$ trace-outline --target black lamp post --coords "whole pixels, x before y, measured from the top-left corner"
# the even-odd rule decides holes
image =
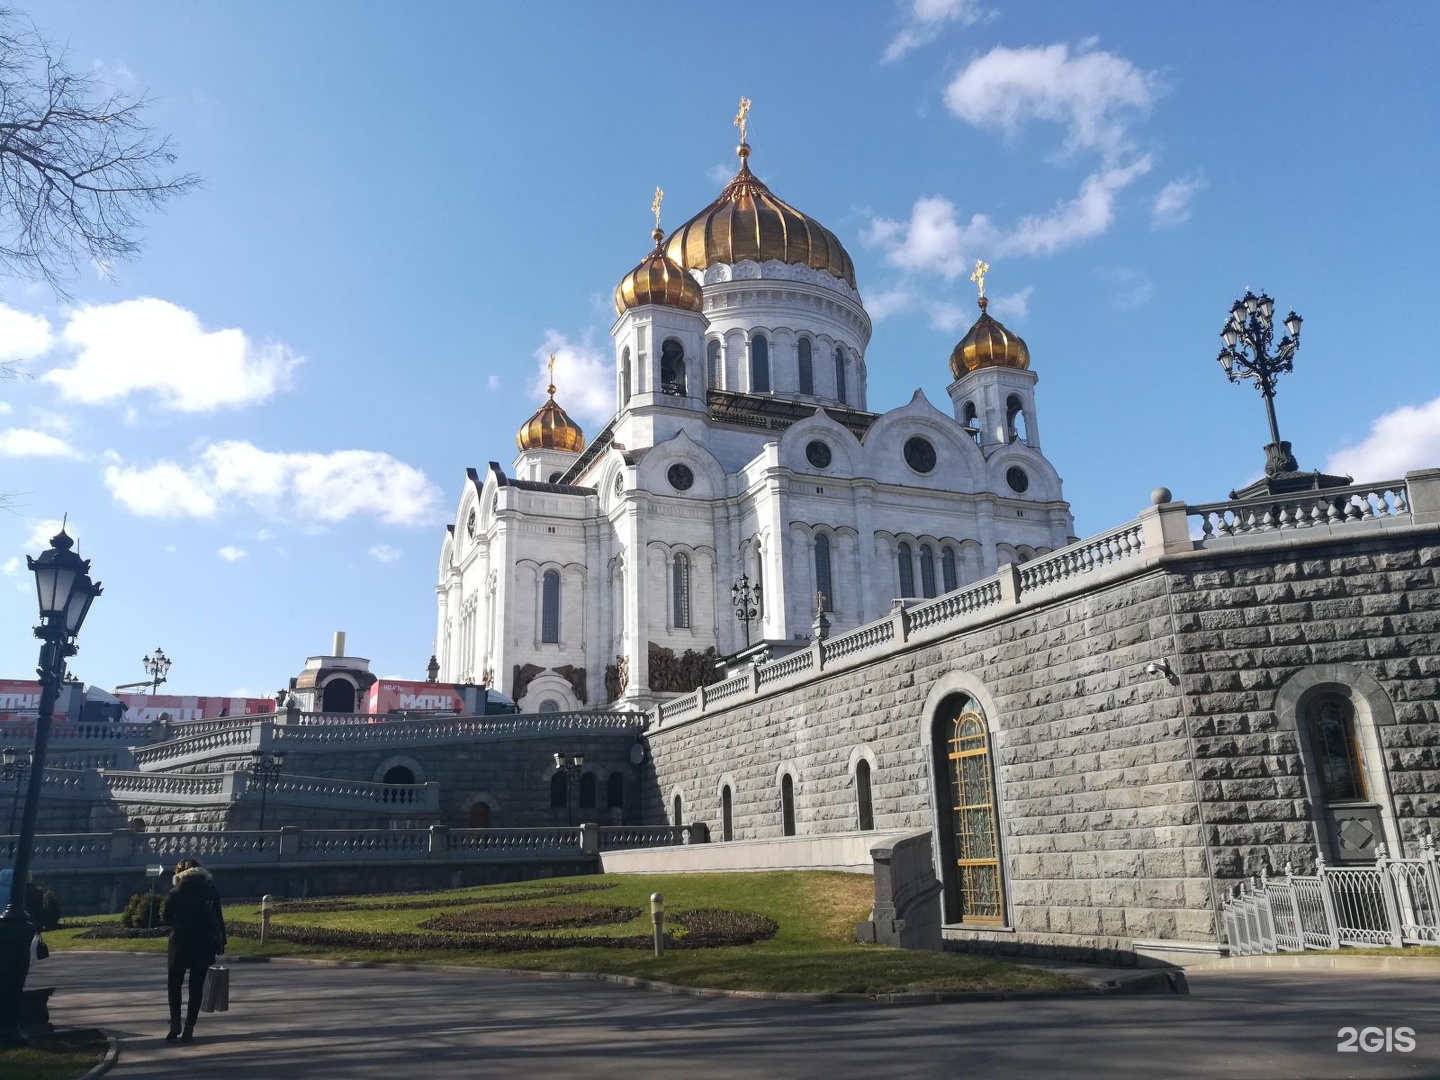
[[[40,621],[33,633],[43,641],[37,670],[41,691],[24,811],[16,844],[10,893],[0,921],[0,1046],[26,1045],[27,1040],[19,1027],[20,1007],[30,962],[30,951],[34,930],[26,911],[24,901],[49,734],[59,690],[64,679],[66,659],[77,651],[74,643],[94,598],[102,593],[101,585],[89,579],[89,563],[71,550],[75,544],[62,528],[38,559],[27,556],[27,562],[36,579]]]
[[[12,799],[12,810],[8,833],[14,836],[16,815],[20,798],[20,790],[30,766],[30,759],[18,756],[14,747],[6,747],[0,754],[0,778],[6,781],[15,780],[15,789]]]
[[[762,587],[758,582],[752,586],[747,574],[742,574],[741,582],[732,586],[731,599],[737,618],[744,624],[745,642],[748,649],[750,639],[750,623],[759,617],[759,607],[762,597]]]
[[[1244,296],[1233,304],[1228,320],[1220,334],[1226,345],[1217,357],[1231,383],[1250,378],[1264,397],[1272,441],[1266,447],[1266,475],[1272,477],[1299,471],[1289,443],[1280,439],[1273,401],[1278,374],[1293,371],[1293,355],[1298,349],[1302,318],[1292,310],[1284,320],[1286,332],[1273,353],[1269,350],[1272,343],[1274,300],[1264,293],[1257,297],[1248,288]]]
[[[585,758],[583,752],[570,755],[558,752],[553,755],[556,771],[562,771],[567,775],[566,794],[567,824],[574,826],[574,807],[576,800],[576,780],[583,770]]]
[[[266,804],[268,793],[275,788],[282,773],[285,751],[263,751],[257,750],[251,752],[250,774],[253,782],[258,785],[261,795],[259,830],[264,831]]]
[[[150,676],[152,696],[158,691],[158,686],[167,681],[166,677],[171,666],[172,662],[158,646],[152,655],[148,655],[142,658],[142,663],[144,668]]]
[[[426,668],[427,682],[432,683],[437,683],[440,671],[440,665],[437,656],[432,654]]]

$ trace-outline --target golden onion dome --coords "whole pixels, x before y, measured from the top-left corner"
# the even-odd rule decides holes
[[[988,299],[982,295],[979,299],[981,315],[953,350],[949,362],[952,376],[957,379],[982,367],[1008,367],[1027,370],[1030,360],[1028,346],[1021,338],[987,314]]]
[[[739,171],[714,202],[672,233],[665,249],[670,258],[686,270],[702,270],[714,263],[759,262],[774,260],[823,270],[855,287],[854,263],[836,236],[829,230],[772,194],[748,169],[749,145],[742,142],[737,151],[741,162]]]
[[[694,278],[663,251],[664,232],[657,226],[653,233],[656,248],[617,285],[614,296],[617,313],[622,315],[631,308],[649,304],[659,304],[698,312],[702,310],[702,291]]]
[[[523,451],[544,449],[578,453],[584,449],[585,437],[582,430],[554,400],[556,388],[553,383],[547,387],[549,398],[518,431],[516,438],[518,448]]]

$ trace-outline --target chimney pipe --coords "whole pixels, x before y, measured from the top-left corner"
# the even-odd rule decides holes
[[[346,636],[344,631],[335,631],[334,636],[333,649],[332,656],[341,657],[345,655],[345,640]]]

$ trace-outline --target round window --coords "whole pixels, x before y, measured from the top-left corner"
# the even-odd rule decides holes
[[[937,460],[937,455],[934,445],[927,439],[919,435],[910,437],[904,444],[903,452],[906,463],[915,471],[922,474],[927,474],[934,470]]]
[[[624,480],[622,474],[617,474],[615,481],[614,488],[615,495],[618,496],[623,495],[624,491]]]
[[[1007,470],[1006,479],[1010,487],[1017,493],[1023,493],[1029,488],[1029,478],[1024,469],[1019,466],[1012,466]]]
[[[672,487],[678,491],[685,491],[692,487],[694,480],[693,471],[687,466],[680,463],[671,465],[667,472],[667,478]]]
[[[807,445],[805,453],[807,461],[814,467],[818,469],[827,468],[832,462],[832,452],[827,444],[819,440],[812,440]]]
[[[478,530],[476,510],[472,508],[469,513],[466,522],[466,532],[469,537],[474,538]]]

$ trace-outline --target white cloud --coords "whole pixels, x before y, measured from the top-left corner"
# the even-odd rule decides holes
[[[736,175],[736,168],[732,163],[719,163],[711,166],[707,171],[707,178],[716,185],[726,185]]]
[[[79,459],[82,455],[62,439],[47,433],[30,429],[10,428],[0,432],[0,457],[43,457]]]
[[[0,415],[5,415],[9,414],[13,411],[13,407],[7,402],[0,401]]]
[[[499,375],[489,375],[486,380],[486,389],[490,391],[498,391],[501,386],[501,380]]]
[[[1403,406],[1381,416],[1373,423],[1369,435],[1357,445],[1341,449],[1329,457],[1325,467],[1326,472],[1351,475],[1362,483],[1401,477],[1407,471],[1440,466],[1440,396],[1418,406]]]
[[[997,295],[990,298],[988,310],[996,319],[1025,320],[1028,316],[1028,302],[1034,290],[1033,286],[1027,286],[1016,292],[1004,295]]]
[[[1049,254],[1104,233],[1114,221],[1116,195],[1152,167],[1152,159],[1147,155],[1125,166],[1103,170],[1086,178],[1076,198],[1060,203],[1050,214],[1027,216],[997,242],[996,249],[999,253],[1024,255]]]
[[[892,62],[935,39],[948,22],[957,22],[963,28],[994,17],[995,12],[983,9],[973,0],[910,0],[903,27],[887,47],[882,57],[882,62]]]
[[[164,300],[144,298],[81,308],[70,315],[62,335],[64,346],[73,351],[71,366],[52,369],[43,378],[56,385],[66,399],[87,404],[102,404],[122,400],[135,393],[150,392],[161,407],[189,413],[263,402],[288,383],[294,368],[304,360],[282,344],[256,344],[237,328],[206,331],[196,315]]]
[[[21,559],[17,556],[13,556],[0,565],[0,574],[9,577],[15,577],[19,576],[22,565]]]
[[[71,420],[64,414],[33,406],[30,410],[31,422],[34,427],[58,435],[65,435],[70,433],[73,426]]]
[[[264,542],[274,539],[274,535],[270,530],[262,528],[253,534],[256,541]]]
[[[930,325],[937,331],[948,333],[956,333],[973,322],[978,312],[975,308],[968,310],[958,304],[947,301],[931,303],[929,310]]]
[[[401,550],[385,544],[377,544],[367,549],[367,554],[384,564],[390,564],[400,559],[403,553]]]
[[[146,468],[106,467],[103,479],[117,501],[136,514],[157,517],[215,517],[222,502],[229,507],[238,500],[263,513],[310,523],[343,521],[355,516],[372,515],[386,525],[422,525],[433,520],[441,494],[421,471],[379,451],[343,450],[328,453],[267,451],[239,439],[206,444],[191,465],[162,461]]]
[[[59,533],[63,528],[70,537],[77,542],[77,552],[80,534],[73,521],[58,519],[27,519],[30,530],[23,542],[21,550],[33,555],[37,555],[50,546],[51,538]]]
[[[566,336],[554,330],[547,330],[542,344],[533,354],[537,364],[536,373],[530,384],[531,396],[538,402],[544,402],[549,378],[547,367],[550,354],[555,354],[554,383],[557,387],[556,400],[567,413],[581,423],[602,424],[613,414],[615,407],[613,365],[609,355],[591,346],[589,342],[571,343]]]
[[[0,363],[30,359],[43,355],[49,351],[54,341],[50,325],[45,318],[20,311],[0,304]]]
[[[1191,203],[1197,192],[1207,185],[1203,177],[1196,176],[1188,179],[1178,179],[1166,184],[1155,198],[1152,208],[1152,227],[1158,228],[1179,225],[1191,217]]]
[[[875,294],[868,295],[865,301],[866,310],[873,320],[878,322],[892,315],[904,313],[913,309],[918,300],[913,293],[901,286]]]
[[[864,238],[866,242],[887,248],[886,263],[905,270],[937,272],[950,280],[969,270],[969,251],[990,246],[997,242],[997,230],[985,215],[975,214],[969,223],[963,225],[958,221],[954,204],[942,196],[931,196],[918,199],[912,209],[910,221],[903,223],[881,218],[873,221]]]
[[[1126,267],[1100,268],[1095,273],[1110,286],[1109,300],[1112,307],[1122,311],[1134,310],[1148,303],[1153,293],[1153,284],[1148,276],[1142,270]]]
[[[999,46],[969,64],[946,86],[945,104],[958,117],[978,127],[997,129],[1014,136],[1031,119],[1058,123],[1066,127],[1065,145],[1069,150],[1095,149],[1111,157],[1126,147],[1128,125],[1135,116],[1147,110],[1161,90],[1157,78],[1114,53],[1087,50],[1084,44],[1073,56],[1066,44],[1010,49]]]
[[[232,563],[245,558],[248,553],[243,549],[229,545],[218,548],[217,554],[223,559]]]

